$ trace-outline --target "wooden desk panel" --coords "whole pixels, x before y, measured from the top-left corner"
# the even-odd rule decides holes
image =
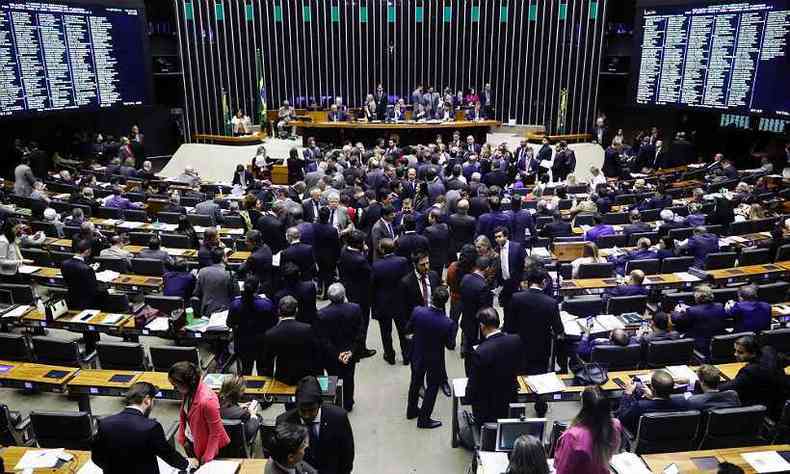
[[[707,271],[708,275],[712,276],[715,280],[719,280],[739,277],[761,275],[765,275],[785,272],[789,270],[785,266],[777,264],[764,264],[760,265],[742,266],[738,267]]]
[[[33,472],[37,474],[45,473],[72,474],[76,472],[91,459],[91,453],[88,451],[65,450],[74,456],[72,460],[64,464],[58,469],[37,469]],[[4,447],[0,452],[0,456],[3,461],[5,473],[20,472],[18,471],[12,471],[23,456],[27,450],[39,450],[42,448],[32,448],[16,446]]]
[[[79,368],[30,363],[0,362],[4,365],[14,365],[12,369],[3,374],[0,374],[0,382],[7,386],[29,388],[28,384],[31,386],[36,385],[53,388],[57,391],[62,391],[65,387],[68,381],[72,379],[76,374],[80,372]],[[45,377],[45,375],[54,370],[66,372],[64,376],[59,378],[55,378]]]
[[[137,382],[142,372],[134,371],[111,370],[91,369],[85,369],[80,371],[77,375],[68,382],[67,386],[69,389],[90,388],[98,388],[127,389]],[[116,375],[128,375],[133,377],[128,382],[117,382],[109,380]]]
[[[755,473],[756,471],[745,461],[741,455],[743,453],[765,451],[786,451],[790,450],[790,445],[766,445],[760,446],[682,452],[644,455],[641,456],[651,471],[655,473],[661,473],[669,464],[675,464],[681,473],[685,473],[700,472],[693,463],[692,458],[711,457],[715,457],[720,462],[728,462],[736,465],[743,469],[745,473]]]
[[[136,382],[145,382],[150,383],[154,385],[158,388],[163,391],[175,391],[175,387],[170,383],[167,372],[142,372],[138,378],[137,378]]]
[[[102,329],[119,328],[124,327],[129,320],[134,317],[130,314],[125,314],[121,320],[113,324],[108,324],[104,323],[104,319],[112,313],[100,312],[95,315],[86,321],[71,321],[72,318],[82,311],[72,310],[66,313],[53,322],[53,325],[60,326],[60,325],[73,327],[86,326],[98,326]],[[33,325],[38,325],[45,320],[45,314],[38,310],[34,308],[20,319],[25,323],[30,323]]]
[[[252,252],[246,251],[235,251],[228,256],[228,260],[237,261],[245,261],[250,257],[251,253]]]

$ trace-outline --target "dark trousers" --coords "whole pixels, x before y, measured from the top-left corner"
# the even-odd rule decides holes
[[[480,342],[479,328],[475,327],[474,331],[469,328],[462,333],[462,347],[461,351],[464,356],[464,364],[466,376],[469,377],[471,370],[471,356],[474,351],[474,346]]]
[[[237,353],[237,355],[241,363],[241,367],[242,375],[252,375],[253,367],[257,361],[258,375],[263,375],[261,372],[264,366],[262,354],[256,351],[244,351]]]
[[[462,310],[460,301],[453,301],[451,298],[450,304],[450,308],[449,315],[452,321],[453,321],[457,324],[460,318]]]
[[[408,393],[407,416],[417,414],[420,421],[426,421],[431,418],[432,413],[440,386],[442,382],[438,374],[434,374],[426,367],[415,367],[412,364],[411,371],[411,379]],[[418,403],[419,391],[427,378],[427,387],[424,394],[423,403],[418,410]]]
[[[570,170],[566,168],[561,168],[563,169],[557,169],[553,170],[553,182],[555,182],[564,181],[570,173],[571,172]]]
[[[327,373],[331,376],[337,376],[343,380],[343,406],[346,411],[352,411],[354,404],[354,395],[355,385],[354,380],[356,363],[353,362],[345,366],[339,365],[339,364],[327,369]]]
[[[369,305],[365,304],[365,305],[360,304],[362,314],[361,329],[363,346],[366,350],[368,346],[366,342],[370,321],[370,309]]]
[[[380,316],[378,320],[381,332],[382,343],[385,355],[395,354],[392,341],[392,324],[394,319],[395,325],[398,335],[401,352],[405,360],[408,359],[408,342],[406,339],[406,322],[401,318],[395,318]]]

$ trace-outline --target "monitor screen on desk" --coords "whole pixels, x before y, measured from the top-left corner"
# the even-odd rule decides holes
[[[535,437],[542,442],[546,423],[546,418],[529,418],[525,419],[498,419],[496,441],[496,451],[512,451],[516,439],[523,434],[527,434]]]

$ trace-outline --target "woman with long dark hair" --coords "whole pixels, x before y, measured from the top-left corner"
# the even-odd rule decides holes
[[[461,314],[461,300],[460,287],[462,279],[467,273],[471,272],[478,255],[474,245],[472,244],[465,244],[460,250],[458,259],[450,264],[447,271],[447,282],[450,292],[450,318],[457,323]]]
[[[510,455],[508,468],[505,474],[549,474],[550,470],[547,461],[545,452],[541,440],[533,436],[524,434],[518,437],[515,441],[513,446],[513,450]]]
[[[243,375],[251,375],[256,361],[258,366],[259,374],[263,366],[263,341],[265,332],[274,326],[276,322],[274,311],[274,306],[271,300],[263,296],[257,295],[260,285],[259,279],[251,274],[244,282],[244,288],[241,296],[237,297],[230,303],[228,315],[228,326],[234,329],[236,353],[241,361]]]
[[[554,460],[557,474],[574,474],[578,473],[593,474],[609,474],[608,464],[613,455],[619,450],[622,428],[619,420],[612,417],[609,401],[597,386],[587,386],[582,393],[582,408],[567,430],[563,433],[558,442]]]
[[[190,241],[190,248],[195,248],[199,247],[199,240],[196,232],[190,221],[188,219],[186,215],[180,215],[175,233],[188,237]]]

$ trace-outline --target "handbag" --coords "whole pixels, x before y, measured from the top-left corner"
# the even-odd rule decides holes
[[[605,384],[608,380],[608,369],[600,364],[598,363],[589,363],[579,360],[578,361],[578,365],[570,367],[570,368],[574,375],[574,380],[576,384],[585,386],[590,385],[600,385]]]

